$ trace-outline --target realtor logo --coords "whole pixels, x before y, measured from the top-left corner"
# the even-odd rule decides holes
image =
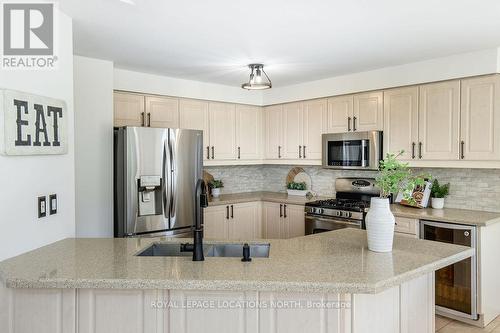
[[[7,69],[29,69],[50,68],[54,68],[54,62],[58,59],[54,55],[54,3],[3,3],[3,49],[2,68]]]

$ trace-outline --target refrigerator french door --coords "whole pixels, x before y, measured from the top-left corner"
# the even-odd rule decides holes
[[[475,254],[471,257],[436,271],[435,276],[435,292],[436,312],[444,315],[450,314],[476,320],[478,319],[477,306],[477,255]],[[477,238],[476,227],[472,226],[428,221],[421,221],[420,226],[420,237],[424,239],[441,242],[466,246],[476,249]]]
[[[197,180],[202,178],[203,157],[202,152],[202,131],[178,129],[139,127],[124,127],[115,129],[114,165],[115,173],[115,237],[157,236],[161,235],[172,236],[189,233],[195,222],[195,197]]]

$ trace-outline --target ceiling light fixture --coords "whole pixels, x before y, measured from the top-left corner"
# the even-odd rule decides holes
[[[243,83],[241,87],[248,90],[262,90],[272,88],[272,83],[265,71],[263,70],[264,64],[249,64],[248,66],[251,70],[249,82]]]

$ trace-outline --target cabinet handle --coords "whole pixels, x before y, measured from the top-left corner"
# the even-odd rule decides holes
[[[211,147],[207,146],[207,159],[210,159],[210,148]]]
[[[460,143],[460,158],[463,159],[465,158],[464,153],[464,148],[465,142],[462,140]]]
[[[416,155],[415,157],[415,149],[416,143],[414,142],[412,142],[412,159],[415,159]]]
[[[299,145],[299,158],[302,158],[302,147],[303,146]]]
[[[146,126],[145,121],[145,112],[141,112],[141,118],[142,126],[144,127]]]
[[[281,146],[278,146],[278,158],[281,158]]]
[[[422,142],[419,142],[419,159],[422,159]]]
[[[148,113],[148,127],[151,127],[151,113]]]
[[[283,205],[284,209],[284,218],[287,218],[287,208],[286,210],[287,206],[286,204]]]
[[[231,217],[233,220],[234,216],[234,208],[232,204],[231,206]]]
[[[283,217],[282,206],[284,205],[280,204],[280,218]]]
[[[229,220],[229,206],[226,206],[226,219]]]
[[[241,157],[241,149],[242,148],[238,147],[238,157],[236,158],[240,159]]]
[[[215,155],[214,150],[214,146],[212,146],[211,149],[212,154],[212,158],[213,160]]]
[[[306,156],[306,146],[303,146],[303,157],[305,160]]]
[[[351,131],[351,117],[348,117],[348,131]]]
[[[353,117],[353,131],[356,131],[357,130],[356,125],[356,123],[357,117]]]

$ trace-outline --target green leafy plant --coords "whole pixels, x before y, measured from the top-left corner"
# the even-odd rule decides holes
[[[307,186],[305,182],[301,182],[299,183],[295,182],[291,182],[287,184],[287,188],[291,190],[306,190]]]
[[[450,183],[440,185],[438,180],[436,179],[434,179],[431,189],[431,196],[435,198],[442,198],[446,197],[449,193],[449,191]]]
[[[403,150],[396,154],[387,154],[384,160],[380,161],[380,172],[376,179],[376,184],[380,189],[380,198],[388,198],[391,194],[396,195],[401,192],[403,196],[403,199],[410,203],[414,204],[415,200],[412,196],[414,189],[418,186],[425,186],[425,179],[430,177],[423,175],[413,175],[412,171],[409,167],[407,163],[401,163],[398,159],[404,152]]]
[[[223,188],[224,186],[222,180],[214,180],[216,179],[209,181],[209,187],[213,189],[218,188]]]

